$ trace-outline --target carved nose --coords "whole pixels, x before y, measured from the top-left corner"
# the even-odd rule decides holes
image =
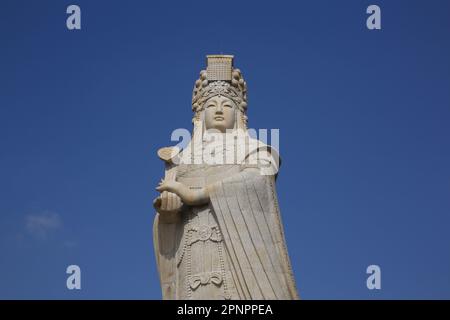
[[[216,109],[216,113],[220,113],[221,115],[223,112],[223,107],[220,105],[218,105]]]

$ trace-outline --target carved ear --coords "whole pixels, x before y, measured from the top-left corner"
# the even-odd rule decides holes
[[[158,155],[160,159],[170,164],[173,163],[172,160],[173,158],[179,154],[180,150],[179,148],[175,146],[176,147],[166,147],[160,148],[157,152]]]

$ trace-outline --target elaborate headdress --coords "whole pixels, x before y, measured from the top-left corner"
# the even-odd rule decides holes
[[[246,129],[247,119],[246,113],[247,103],[247,87],[245,82],[239,69],[233,69],[233,55],[207,55],[207,70],[200,71],[200,78],[195,83],[192,98],[192,109],[195,113],[194,120],[194,125],[201,120],[201,114],[204,109],[204,103],[210,98],[216,96],[224,96],[234,101],[238,108],[238,128]]]

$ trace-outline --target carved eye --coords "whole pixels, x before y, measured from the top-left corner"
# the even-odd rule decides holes
[[[206,108],[215,107],[215,105],[214,104],[210,104],[206,106],[208,107]]]
[[[225,104],[227,105],[224,105],[224,107],[232,108],[233,107],[229,104]]]

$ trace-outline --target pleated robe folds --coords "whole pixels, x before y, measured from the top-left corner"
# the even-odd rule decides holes
[[[177,180],[193,188],[199,188],[207,185],[211,186],[210,202],[206,205],[196,208],[184,206],[179,213],[179,220],[167,222],[157,213],[154,224],[154,243],[163,294],[164,299],[278,299],[286,300],[299,299],[287,249],[276,195],[274,175],[260,175],[258,171],[241,165],[191,166],[181,165],[177,173]]]

